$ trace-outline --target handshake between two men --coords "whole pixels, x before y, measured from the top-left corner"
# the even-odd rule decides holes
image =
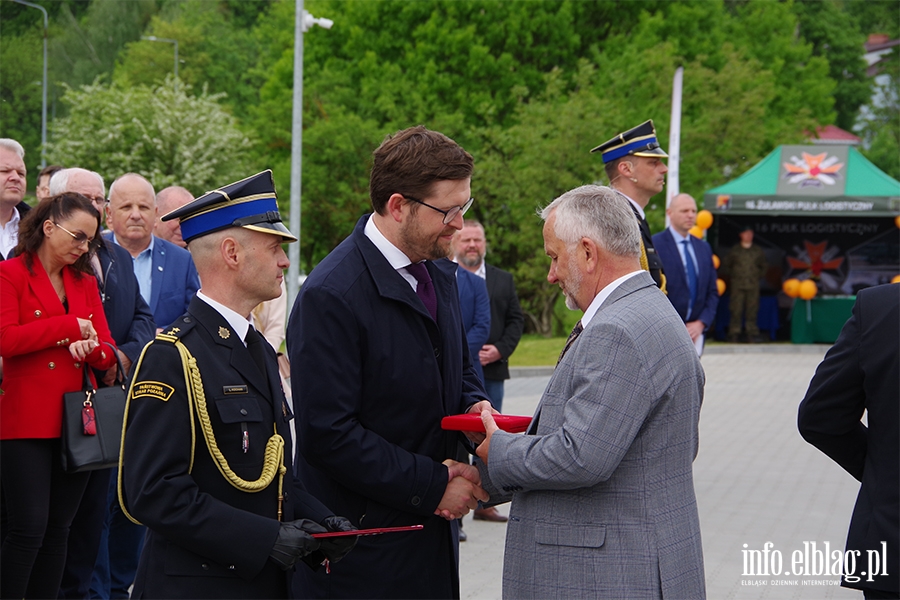
[[[489,494],[481,487],[481,478],[478,470],[475,466],[448,459],[441,463],[448,467],[448,484],[443,496],[434,514],[449,520],[460,519],[470,511],[478,508],[478,501],[487,502],[490,498]],[[471,406],[467,412],[471,414],[480,414],[484,411],[494,414],[500,414],[488,401],[481,401]],[[466,437],[474,444],[479,445],[485,440],[485,433],[477,432],[465,432]]]
[[[283,524],[269,557],[284,570],[288,570],[301,560],[314,569],[326,558],[331,564],[337,563],[353,549],[358,539],[356,535],[322,538],[315,538],[313,534],[357,530],[345,517],[329,516],[320,523],[307,519],[300,519]],[[434,514],[449,520],[459,519],[478,507],[478,501],[487,502],[491,497],[482,489],[480,475],[476,466],[448,459],[441,463],[448,467],[448,485]],[[474,414],[490,413],[499,414],[486,400],[472,405],[468,412]],[[467,432],[466,436],[475,444],[481,444],[485,438],[485,433]]]

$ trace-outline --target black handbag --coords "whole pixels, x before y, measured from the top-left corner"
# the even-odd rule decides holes
[[[96,389],[91,385],[88,373],[89,365],[84,363],[82,391],[65,393],[63,397],[63,418],[61,438],[62,464],[65,471],[71,473],[114,467],[118,464],[126,398],[124,371],[121,361],[113,346],[107,343],[116,357],[118,368],[116,380],[113,386]]]

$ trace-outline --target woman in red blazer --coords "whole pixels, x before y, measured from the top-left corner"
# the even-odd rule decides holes
[[[91,264],[91,255],[100,239],[100,216],[89,200],[79,194],[64,194],[43,202],[31,210],[20,224],[16,258],[0,262],[0,353],[5,367],[0,396],[0,476],[8,514],[8,530],[0,551],[0,597],[5,598],[56,598],[65,561],[68,530],[80,502],[89,474],[66,474],[62,469],[60,451],[63,393],[82,389],[83,362],[102,370],[115,365],[115,351],[105,344],[112,343]]]

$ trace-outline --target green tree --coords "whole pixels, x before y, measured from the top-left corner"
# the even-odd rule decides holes
[[[873,99],[866,108],[860,121],[861,125],[860,132],[863,139],[863,154],[881,169],[896,179],[900,180],[900,55],[895,48],[890,55],[880,64],[881,70],[876,78],[877,82]]]
[[[265,79],[263,73],[252,69],[258,62],[259,43],[252,30],[256,20],[266,16],[271,2],[251,2],[188,0],[168,5],[152,18],[144,35],[177,40],[179,44],[179,76],[182,81],[196,87],[207,85],[211,93],[227,93],[222,102],[231,107],[234,115],[243,121],[247,118],[250,108],[259,100],[259,89]],[[113,78],[124,85],[158,83],[173,71],[173,45],[140,39],[126,45],[119,58]]]
[[[898,18],[898,5],[896,0],[844,0],[844,11],[853,13],[859,22],[862,33],[866,35],[878,33],[886,34],[892,39],[900,38],[900,18]]]
[[[308,271],[323,258],[351,232],[360,216],[372,210],[368,193],[368,175],[372,162],[372,153],[385,136],[374,122],[365,120],[336,108],[327,119],[317,120],[303,132],[303,173],[302,186],[303,212],[301,224],[301,267]],[[290,181],[290,166],[286,164],[277,170],[283,183],[278,189],[285,190],[280,199],[287,200]]]
[[[629,3],[470,0],[421,2],[309,0],[306,8],[317,16],[335,19],[332,31],[314,28],[304,36],[303,258],[309,268],[348,232],[359,213],[366,210],[365,187],[371,152],[383,135],[419,122],[450,135],[476,156],[473,214],[484,222],[492,242],[492,261],[515,272],[531,330],[549,333],[554,327],[553,307],[559,291],[545,283],[546,265],[534,209],[573,186],[604,180],[599,156],[589,154],[589,149],[625,128],[653,117],[662,140],[668,140],[672,73],[679,66],[686,67],[682,147],[681,188],[696,194],[753,165],[777,144],[802,140],[804,131],[835,120],[833,89],[828,60],[814,54],[814,45],[797,36],[798,22],[792,3],[703,1]],[[282,190],[289,186],[293,60],[293,2],[277,2],[253,32],[260,46],[256,71],[265,78],[249,122],[261,137],[260,160],[277,167],[276,178]],[[665,199],[661,193],[649,206],[648,217],[654,230],[662,228]],[[342,127],[353,127],[355,136],[341,137]]]
[[[849,131],[853,126],[859,113],[859,108],[869,100],[872,92],[872,80],[866,76],[866,64],[862,56],[862,51],[865,37],[861,32],[854,14],[849,10],[841,10],[838,0],[797,0],[794,5],[799,21],[801,36],[813,45],[813,55],[828,60],[830,78],[836,82],[834,93],[834,106],[837,114],[836,125]]]
[[[567,190],[586,183],[606,183],[601,157],[588,151],[627,125],[635,125],[652,115],[664,146],[668,145],[668,106],[672,76],[679,61],[670,41],[650,46],[631,44],[604,61],[602,70],[586,60],[569,79],[559,70],[548,75],[546,91],[535,99],[521,99],[516,124],[508,128],[496,127],[485,130],[483,142],[476,151],[476,170],[472,189],[477,201],[472,210],[485,226],[491,243],[492,261],[514,272],[530,330],[548,335],[562,330],[554,309],[559,290],[545,282],[547,259],[543,256],[540,226],[534,211]],[[771,148],[759,123],[765,119],[766,109],[776,95],[776,76],[754,59],[749,59],[727,43],[722,47],[719,72],[703,65],[704,55],[685,64],[682,128],[681,189],[697,195],[705,189],[728,179],[728,173],[742,171],[759,161]],[[664,227],[665,193],[652,198],[647,213],[653,231]],[[798,120],[786,135],[799,139],[809,122]],[[655,73],[651,80],[644,74]]]
[[[124,2],[117,0],[92,0],[83,15],[71,9],[68,3],[62,5],[54,23],[54,32],[51,38],[51,78],[54,83],[64,83],[72,87],[92,83],[98,75],[111,76],[119,53],[126,43],[139,39],[151,17],[158,9],[156,0],[135,0]]]
[[[26,151],[25,160],[28,171],[29,188],[34,188],[40,161],[42,90],[42,34],[34,28],[18,35],[0,35],[0,61],[3,65],[0,81],[0,137],[7,137],[15,139],[21,143]]]
[[[127,172],[138,172],[148,178],[157,189],[175,184],[184,186],[197,195],[248,173],[248,157],[252,141],[237,128],[235,120],[219,105],[220,96],[207,94],[205,90],[197,95],[190,95],[191,88],[182,84],[175,90],[171,76],[159,86],[135,86],[124,88],[116,84],[95,83],[76,89],[69,88],[61,100],[69,106],[69,115],[55,121],[52,131],[52,142],[48,142],[48,160],[68,165],[77,165],[98,171],[108,182]]]

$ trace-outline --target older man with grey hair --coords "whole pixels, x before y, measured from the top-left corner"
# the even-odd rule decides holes
[[[8,138],[0,138],[0,261],[9,258],[18,241],[18,227],[20,219],[30,208],[24,201],[26,189],[26,177],[27,171],[24,161],[24,149],[18,141]]]
[[[570,336],[525,436],[500,431],[488,411],[481,413],[487,436],[477,450],[483,484],[493,503],[512,500],[504,561],[503,592],[504,598],[704,598],[705,588],[699,521],[691,468],[698,449],[698,421],[705,377],[683,321],[640,263],[640,232],[627,200],[607,187],[584,186],[563,194],[543,210],[545,250],[551,262],[547,281],[561,285],[568,307],[585,312]]]
[[[98,172],[76,167],[59,170],[52,175],[48,184],[49,198],[68,192],[80,193],[89,199],[101,215],[101,220],[104,215],[106,203],[106,187],[102,177]]]

